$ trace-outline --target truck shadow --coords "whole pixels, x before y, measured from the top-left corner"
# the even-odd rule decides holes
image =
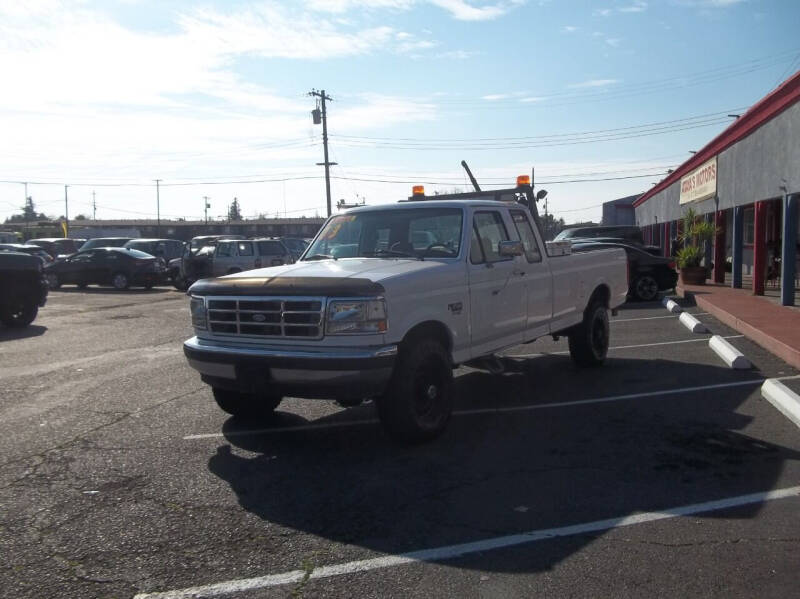
[[[457,412],[443,437],[429,444],[406,448],[390,442],[372,420],[375,411],[368,405],[313,421],[327,428],[291,429],[307,423],[302,417],[280,413],[267,432],[248,434],[231,418],[222,429],[229,444],[256,454],[253,458],[235,454],[230,445],[219,446],[208,462],[209,471],[229,484],[242,508],[269,523],[335,542],[392,554],[663,509],[773,489],[787,464],[800,458],[798,451],[741,433],[753,417],[736,411],[759,384],[735,386],[703,393],[644,396],[640,399],[558,407],[559,403],[595,398],[605,379],[623,383],[626,393],[758,379],[757,373],[737,373],[720,367],[665,360],[610,359],[607,368],[587,372],[572,368],[568,358],[548,357],[516,362],[517,372],[501,376],[474,371],[459,371]],[[460,558],[460,567],[529,572],[548,569],[600,536],[602,532],[503,551],[503,560],[494,555]],[[753,518],[761,508],[756,504],[721,513],[708,513],[701,517]],[[506,412],[486,412],[497,406]]]
[[[21,328],[13,328],[0,325],[0,342],[10,340],[24,339],[43,335],[47,330],[46,326],[32,324]]]

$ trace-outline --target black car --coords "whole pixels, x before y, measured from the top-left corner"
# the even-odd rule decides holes
[[[43,265],[51,262],[55,259],[41,247],[37,245],[30,244],[14,244],[10,243],[8,244],[0,244],[0,251],[7,252],[11,252],[24,253],[38,257],[42,262]]]
[[[163,260],[165,264],[174,258],[178,258],[182,255],[185,242],[173,239],[133,239],[121,246],[129,249],[133,249],[141,251]]]
[[[589,251],[598,249],[621,248],[626,251],[628,263],[629,296],[642,301],[649,301],[655,299],[660,291],[674,289],[678,279],[678,275],[675,269],[675,264],[671,258],[652,255],[643,249],[629,244],[608,242],[577,241],[573,242],[572,251],[577,252]]]
[[[104,248],[109,247],[123,247],[127,243],[132,240],[132,238],[122,237],[110,237],[106,238],[95,238],[89,239],[81,246],[79,251],[87,250],[102,247]]]
[[[45,250],[48,254],[54,258],[64,255],[70,255],[80,250],[83,241],[71,238],[38,238],[29,240],[24,243],[31,245],[36,245]]]
[[[42,265],[39,258],[24,253],[0,252],[0,280],[4,281],[0,289],[0,321],[8,327],[23,327],[29,325],[37,316],[39,307],[44,306],[47,298],[48,290],[42,275]]]
[[[242,235],[211,235],[195,237],[184,246],[182,257],[168,261],[168,268],[169,278],[176,289],[184,291],[193,283],[201,278],[210,277],[214,252],[218,241],[227,239],[242,240],[246,238]]]
[[[110,247],[86,250],[56,261],[45,267],[45,276],[51,289],[56,289],[65,284],[74,284],[83,289],[90,284],[111,285],[120,290],[133,286],[142,286],[148,289],[159,282],[165,271],[156,258],[146,253],[131,249]]]
[[[592,226],[582,226],[567,228],[561,231],[555,238],[556,241],[563,240],[602,238],[616,238],[635,245],[644,245],[644,239],[642,231],[640,227],[632,225],[594,225]]]

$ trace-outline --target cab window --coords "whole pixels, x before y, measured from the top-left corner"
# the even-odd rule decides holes
[[[513,210],[511,215],[520,239],[522,241],[526,257],[529,263],[542,262],[541,253],[533,230],[529,220],[524,211]]]
[[[499,242],[510,240],[500,212],[496,211],[475,212],[474,221],[474,229],[477,234],[478,240],[483,253],[484,260],[488,263],[503,261],[511,259],[499,254]]]
[[[251,242],[238,242],[238,256],[253,256],[253,246]]]
[[[233,242],[220,242],[217,247],[217,256],[222,257],[230,257],[232,254]]]

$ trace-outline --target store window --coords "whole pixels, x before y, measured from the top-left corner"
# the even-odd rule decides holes
[[[743,241],[744,245],[754,245],[754,207],[744,208],[743,235]]]

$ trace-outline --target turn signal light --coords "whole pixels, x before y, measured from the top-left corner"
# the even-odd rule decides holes
[[[425,195],[424,186],[420,185],[417,185],[412,187],[412,195],[416,196],[421,195]]]
[[[668,268],[675,270],[676,266],[676,263],[673,261],[668,263]]]
[[[529,175],[519,175],[516,180],[517,182],[517,186],[530,185],[531,180]]]

